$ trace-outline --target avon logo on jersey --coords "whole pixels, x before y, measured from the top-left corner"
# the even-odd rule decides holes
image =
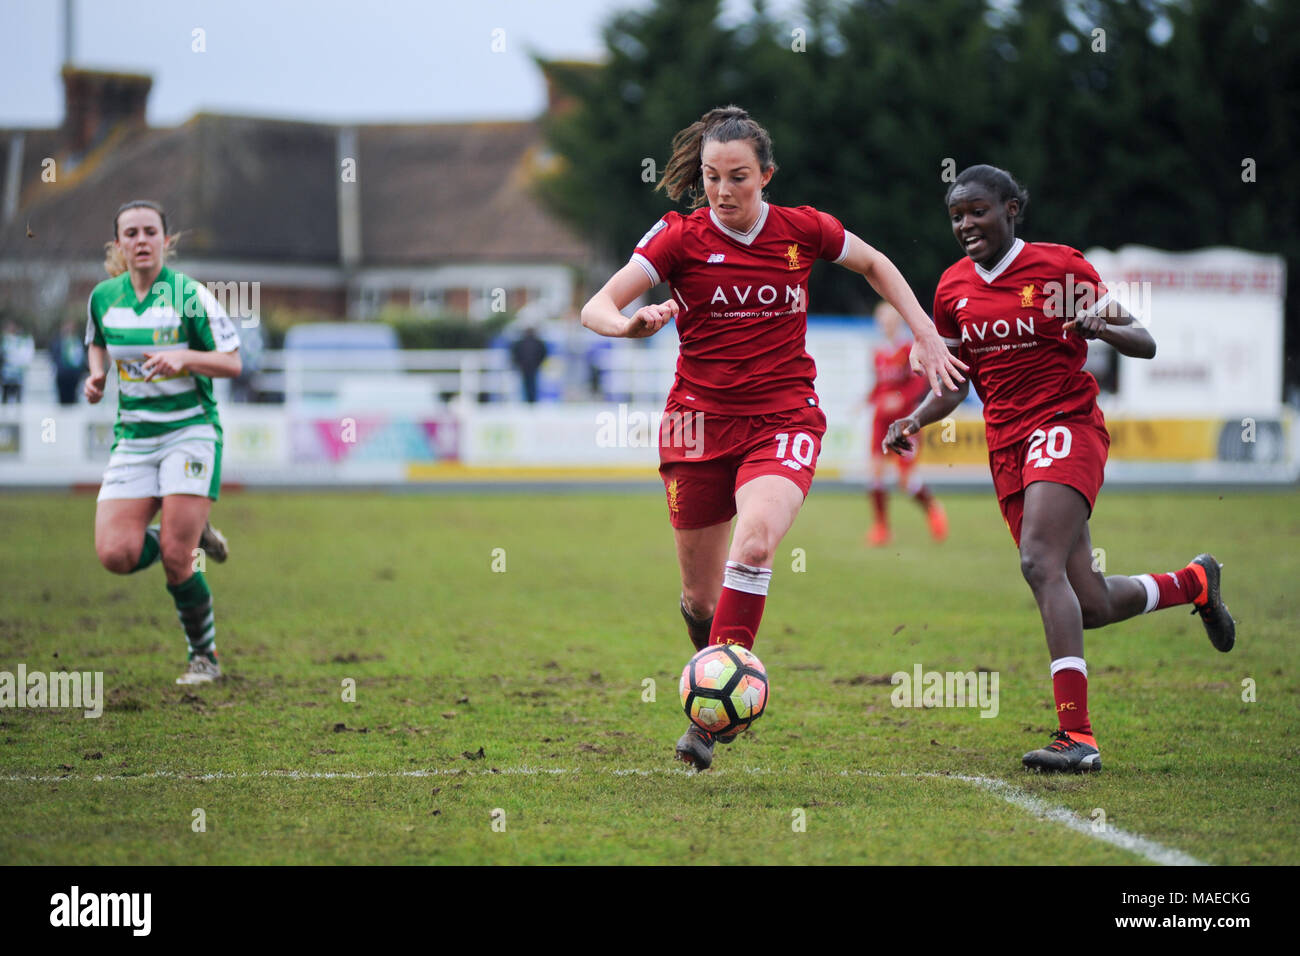
[[[963,343],[982,342],[992,339],[1004,340],[1013,337],[1011,323],[1006,320],[998,320],[991,322],[987,320],[982,322],[968,321],[961,324],[961,338]],[[1035,336],[1035,319],[1031,316],[1027,318],[1015,318],[1014,337]]]
[[[718,285],[710,301],[710,305],[746,305],[753,295],[755,304],[767,306],[775,303],[780,294],[777,288],[771,285],[762,285],[755,290],[753,285],[741,286],[729,286],[730,297],[726,288]],[[802,308],[803,298],[803,288],[799,285],[794,286],[786,286],[784,302],[792,305],[797,309]]]

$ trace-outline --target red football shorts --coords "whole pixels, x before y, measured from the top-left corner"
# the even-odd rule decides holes
[[[1109,444],[1109,435],[1100,410],[1095,408],[1091,413],[1050,419],[1024,440],[989,453],[990,467],[1001,510],[1018,548],[1020,543],[1024,509],[1024,490],[1029,484],[1040,481],[1049,481],[1069,486],[1080,492],[1088,502],[1090,513],[1103,482]]]
[[[806,497],[809,492],[827,423],[821,408],[810,406],[756,416],[728,416],[698,411],[669,400],[660,429],[660,474],[664,482],[672,527],[679,529],[703,528],[730,520],[736,514],[735,493],[740,486],[761,475],[780,475],[796,483]]]

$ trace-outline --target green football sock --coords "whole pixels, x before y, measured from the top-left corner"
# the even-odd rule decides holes
[[[185,631],[191,657],[201,652],[215,657],[215,631],[212,596],[203,574],[197,571],[189,579],[177,585],[166,585],[175,603],[180,621]]]
[[[161,553],[159,539],[159,527],[151,526],[146,529],[139,558],[131,573],[135,573],[152,565],[159,559]]]

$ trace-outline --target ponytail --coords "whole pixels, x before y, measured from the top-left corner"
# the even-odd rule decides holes
[[[753,148],[761,171],[776,170],[770,134],[741,107],[731,105],[711,110],[689,126],[679,131],[672,140],[672,154],[656,189],[663,189],[674,202],[689,194],[692,209],[705,205],[707,201],[704,191],[701,161],[703,145],[709,141],[725,143],[740,140],[748,141]]]

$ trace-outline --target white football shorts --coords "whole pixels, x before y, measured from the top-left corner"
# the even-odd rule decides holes
[[[221,443],[207,440],[194,439],[168,445],[148,453],[127,453],[116,451],[112,454],[105,472],[97,500],[155,498],[178,494],[204,496],[216,500],[220,489]]]

